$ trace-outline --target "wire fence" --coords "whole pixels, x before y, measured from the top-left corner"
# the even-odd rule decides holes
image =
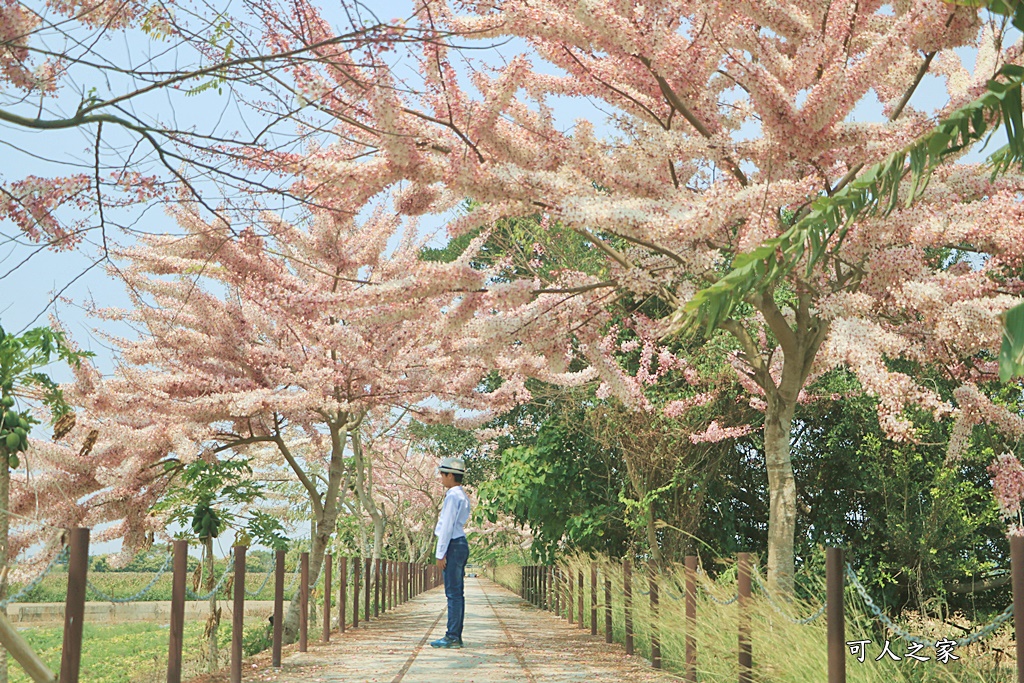
[[[381,613],[440,583],[440,574],[435,566],[387,560],[372,562],[364,558],[336,558],[327,552],[316,575],[308,582],[309,552],[300,553],[301,571],[293,571],[291,580],[285,589],[285,552],[277,552],[275,570],[266,573],[254,591],[246,582],[246,547],[235,547],[224,560],[213,560],[219,576],[207,592],[199,594],[188,585],[188,543],[175,540],[173,551],[158,559],[160,567],[145,576],[146,582],[139,590],[112,591],[106,586],[96,585],[96,576],[124,575],[118,572],[90,572],[89,529],[74,529],[68,533],[69,547],[53,555],[41,572],[0,603],[5,608],[17,601],[37,594],[42,583],[50,576],[64,584],[63,645],[60,651],[60,680],[77,680],[83,649],[91,646],[82,625],[99,612],[86,610],[87,598],[119,605],[152,600],[155,588],[173,578],[169,608],[163,603],[145,614],[169,616],[170,628],[165,633],[168,647],[166,680],[170,683],[181,683],[184,660],[209,656],[213,668],[222,667],[224,654],[229,656],[232,681],[240,677],[242,653],[253,654],[272,643],[273,666],[280,667],[285,608],[294,610],[298,600],[299,652],[307,650],[309,630],[317,631],[322,642],[329,639],[333,623],[344,629],[349,615],[364,622],[379,618]],[[0,618],[0,644],[35,681],[50,683],[58,678],[18,632],[6,615]],[[184,648],[184,619],[196,619],[195,606],[186,611],[186,598],[203,601],[223,596],[230,602],[228,623],[221,626],[221,608],[214,603],[196,626],[205,622],[205,629],[191,631],[199,647]],[[259,597],[266,588],[274,577],[274,620],[269,626],[265,614],[254,614],[257,624],[246,624],[246,597]],[[333,604],[345,605],[344,591],[353,588],[351,611],[335,621],[330,618]],[[324,569],[336,563],[353,571],[340,574],[332,587]],[[230,637],[231,647],[212,646],[201,655],[204,642],[220,642],[225,637]],[[313,616],[319,611],[323,614],[322,631]],[[360,576],[357,568],[366,565],[374,567]],[[17,622],[26,606],[10,617]],[[200,578],[208,563],[202,562],[198,568]],[[107,619],[114,611],[102,613]]]
[[[65,562],[68,554],[67,549],[64,549],[54,555],[46,566],[38,575],[23,586],[14,594],[0,601],[0,608],[6,608],[9,604],[18,602],[32,592],[53,570],[59,564]]]
[[[120,598],[112,596],[99,589],[88,579],[86,583],[88,589],[96,596],[105,601],[117,604],[136,602],[149,593],[170,567],[172,557],[172,553],[167,553],[166,557],[161,567],[155,574],[151,580],[140,590],[131,596]]]

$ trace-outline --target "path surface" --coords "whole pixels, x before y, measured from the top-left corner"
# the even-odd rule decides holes
[[[482,578],[466,578],[466,599],[465,648],[460,650],[436,650],[428,642],[444,635],[446,602],[442,588],[433,589],[356,630],[348,629],[345,634],[333,633],[330,644],[315,642],[312,628],[309,652],[286,654],[281,671],[262,666],[246,668],[244,681],[274,681],[280,683],[439,683],[554,682],[621,683],[625,681],[676,681],[673,677],[652,670],[646,660],[626,656],[620,644],[605,645],[603,636],[592,637],[589,633],[532,606],[504,588]]]

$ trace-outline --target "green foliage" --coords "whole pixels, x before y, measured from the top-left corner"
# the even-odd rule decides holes
[[[585,431],[571,429],[571,419],[563,421],[552,419],[540,426],[533,444],[513,446],[504,450],[496,478],[479,484],[477,515],[495,521],[499,513],[507,513],[518,523],[529,524],[534,534],[532,552],[536,558],[551,558],[563,541],[571,547],[589,551],[612,552],[620,556],[624,549],[627,534],[623,523],[624,511],[620,497],[622,481],[619,475],[623,467],[616,455],[589,439]]]
[[[539,215],[500,219],[487,229],[486,239],[470,263],[472,267],[480,269],[493,266],[500,261],[506,265],[498,281],[510,281],[517,278],[536,277],[543,283],[548,283],[562,270],[576,270],[599,276],[606,271],[607,263],[603,253],[593,247],[589,239],[557,222],[543,226]],[[473,240],[485,233],[482,227],[451,239],[443,248],[424,248],[420,254],[421,260],[450,263],[463,255]],[[466,210],[471,212],[475,205],[467,201]]]
[[[912,204],[923,192],[934,169],[952,156],[979,141],[985,140],[1001,127],[1007,133],[1007,144],[988,157],[995,175],[1024,163],[1024,124],[1021,107],[1021,86],[1024,81],[1024,67],[1009,64],[1002,67],[983,95],[952,113],[934,129],[869,168],[847,185],[829,196],[820,196],[812,202],[808,212],[780,236],[767,241],[750,252],[736,255],[729,271],[711,285],[697,292],[689,302],[673,314],[671,330],[694,330],[702,324],[707,334],[728,318],[747,293],[753,291],[768,291],[803,262],[808,278],[823,259],[836,253],[851,224],[859,218],[878,214],[886,215],[896,208],[906,181],[906,206]]]
[[[982,427],[976,430],[974,445],[954,467],[945,462],[948,424],[936,423],[928,415],[915,415],[919,443],[898,443],[887,440],[878,425],[874,401],[862,394],[848,395],[840,401],[807,405],[799,414],[793,448],[793,460],[803,514],[798,517],[796,553],[805,567],[823,569],[822,546],[843,545],[866,583],[876,592],[876,599],[897,613],[905,606],[935,611],[941,607],[968,609],[1005,606],[1009,593],[997,590],[971,595],[946,593],[948,584],[1009,566],[1004,526],[998,516],[986,467],[992,461],[995,435]],[[846,373],[836,373],[825,381],[837,388],[853,381]]]
[[[1024,377],[1024,304],[1019,304],[1004,313],[1003,318],[1004,325],[999,360],[999,375],[1001,381],[1006,382],[1018,377]]]
[[[180,479],[153,508],[158,512],[168,512],[171,521],[191,529],[196,538],[216,538],[228,527],[245,533],[262,544],[275,549],[286,549],[287,542],[281,521],[251,505],[263,496],[265,486],[251,478],[253,472],[245,458],[208,461],[201,458],[187,464],[172,460],[165,461],[165,470]]]
[[[211,48],[221,52],[219,60],[223,65],[231,62],[235,46],[234,38],[229,38],[222,49],[219,43],[231,25],[229,20],[224,19],[215,23],[215,28],[208,41]],[[218,95],[222,94],[223,86],[228,75],[228,70],[226,66],[220,66],[214,71],[211,79],[184,91],[186,97],[194,96],[213,89],[217,90]],[[207,74],[212,72],[203,72]]]
[[[19,410],[17,406],[18,400],[26,391],[42,395],[42,403],[50,410],[54,422],[71,411],[59,387],[41,370],[56,359],[77,368],[82,359],[94,355],[87,352],[80,352],[69,346],[63,332],[47,327],[39,327],[29,330],[18,336],[7,333],[0,326],[0,456],[5,457],[9,466],[16,469],[21,462],[17,454],[26,450],[31,429],[38,422],[27,407]]]

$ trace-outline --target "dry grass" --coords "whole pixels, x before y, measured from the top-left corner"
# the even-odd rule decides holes
[[[985,641],[953,652],[961,659],[944,664],[935,660],[935,651],[927,648],[917,653],[931,660],[874,661],[881,653],[885,637],[849,588],[846,600],[846,640],[870,639],[864,663],[858,663],[857,658],[847,655],[847,680],[852,683],[1009,683],[1014,680],[1015,653],[1010,622]],[[773,604],[756,591],[750,603],[754,680],[777,683],[804,683],[827,680],[826,620],[823,616],[806,625],[796,625],[779,613]],[[736,681],[738,676],[738,604],[719,605],[709,595],[724,601],[736,594],[735,580],[725,578],[719,585],[703,579],[697,598],[697,621],[695,630],[699,680],[709,682]],[[661,596],[658,621],[664,669],[683,673],[686,629],[683,595],[684,576],[681,569],[658,577]],[[605,630],[604,580],[607,576],[612,582],[613,640],[623,644],[625,635],[623,578],[621,565],[598,558],[599,586],[597,598],[599,631]],[[646,575],[633,570],[633,613],[636,654],[650,658],[651,612]],[[961,635],[936,621],[905,614],[899,622],[909,632],[936,640]],[[584,575],[584,619],[589,625],[591,610],[590,579],[591,558],[578,556],[566,559],[561,566],[575,577],[580,570]],[[489,576],[512,591],[520,592],[520,567],[506,566],[487,571]],[[795,601],[787,610],[790,616],[798,618],[814,614],[822,603]],[[890,635],[891,649],[902,658],[907,651],[906,643]],[[971,624],[958,615],[959,625],[970,628]],[[824,596],[823,578],[815,593]]]

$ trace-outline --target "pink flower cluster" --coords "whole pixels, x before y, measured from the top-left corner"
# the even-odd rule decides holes
[[[1014,521],[1019,515],[1021,508],[1021,503],[1024,498],[1024,467],[1012,453],[1002,453],[987,467],[992,478],[993,494],[1003,517]]]

